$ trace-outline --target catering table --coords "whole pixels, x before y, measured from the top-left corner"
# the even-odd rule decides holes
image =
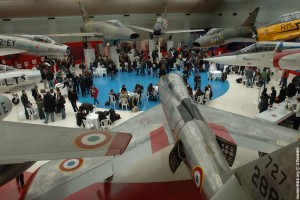
[[[210,78],[211,76],[212,80],[216,80],[217,78],[220,79],[221,79],[222,75],[222,72],[220,71],[209,71],[209,74],[208,74]]]
[[[101,126],[100,125],[98,118],[98,114],[94,113],[89,113],[86,117],[86,126],[90,128],[94,126],[96,126],[96,130],[97,129]]]
[[[278,124],[288,118],[294,114],[294,112],[289,109],[286,109],[287,102],[285,101],[279,104],[273,104],[273,107],[271,108],[267,108],[269,109],[265,111],[256,115],[255,118],[260,120],[266,122],[274,124]],[[288,103],[289,105],[289,107],[291,107],[290,103]]]

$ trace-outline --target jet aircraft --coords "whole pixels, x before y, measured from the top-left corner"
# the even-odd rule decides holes
[[[169,163],[171,171],[175,172],[183,160],[196,185],[196,189],[204,195],[206,199],[224,199],[225,194],[227,199],[239,200],[250,199],[263,200],[267,195],[279,199],[295,199],[296,189],[295,182],[295,147],[299,145],[297,131],[274,125],[261,122],[257,120],[197,104],[191,99],[184,82],[178,74],[172,73],[162,77],[159,81],[159,88],[161,104],[123,123],[107,132],[98,135],[94,131],[79,135],[80,129],[69,129],[66,133],[66,128],[51,127],[51,134],[48,134],[47,125],[43,127],[23,124],[18,124],[4,121],[0,122],[2,128],[0,146],[0,164],[7,164],[29,162],[39,159],[54,159],[68,155],[70,150],[86,149],[106,147],[108,141],[112,147],[108,152],[121,152],[109,135],[113,132],[130,132],[137,138],[121,156],[113,157],[89,158],[80,158],[84,153],[72,155],[78,157],[70,159],[51,161],[41,167],[34,175],[27,191],[25,199],[60,199],[80,190],[98,181],[106,179],[121,170],[125,169],[127,165],[161,150],[167,146],[175,144],[170,152]],[[229,168],[234,162],[237,146],[272,154],[234,170]],[[22,142],[17,148],[10,145],[16,140],[23,140],[27,138],[26,142]],[[45,148],[43,143],[37,143],[39,138],[50,143]],[[14,172],[6,171],[0,177],[6,178]],[[58,141],[58,145],[66,151],[57,155],[62,150],[54,147]],[[129,136],[121,136],[122,141]],[[34,142],[28,138],[35,138]],[[285,159],[280,159],[284,155]],[[51,153],[49,149],[51,145]]]
[[[65,45],[57,43],[48,37],[43,35],[39,35],[17,34],[4,34],[6,35],[1,34],[0,37],[0,56],[2,56],[14,54],[25,53],[33,55],[53,57],[57,58],[62,57],[69,55],[70,51],[69,47]]]
[[[195,32],[204,31],[204,29],[186,30],[167,30],[168,25],[168,21],[166,17],[166,10],[165,13],[165,17],[158,17],[155,24],[154,25],[153,29],[137,26],[132,25],[128,25],[133,28],[148,32],[152,34],[157,38],[165,34],[182,33],[191,32]]]
[[[295,13],[291,13],[280,16],[277,20],[272,23],[262,27],[257,28],[256,33],[257,41],[283,41],[287,40],[296,39],[300,37],[300,26],[299,28],[300,20],[300,12],[293,12]]]
[[[79,1],[80,12],[81,12],[84,23],[84,25],[80,27],[80,29],[81,33],[77,33],[57,34],[51,34],[48,36],[59,37],[64,37],[64,36],[68,37],[72,36],[83,37],[93,37],[102,38],[105,42],[109,42],[115,44],[121,41],[125,41],[135,39],[139,37],[139,34],[133,31],[124,25],[118,20],[114,20],[100,21],[93,22],[89,17],[82,4]]]
[[[267,67],[271,68],[272,67],[276,67],[296,71],[294,70],[299,70],[300,62],[300,44],[291,42],[257,42],[236,52],[228,53],[220,55],[214,57],[210,57],[203,59],[211,62],[220,64],[235,65],[248,66]]]
[[[243,23],[241,26],[230,28],[213,28],[211,29],[203,36],[194,41],[193,44],[195,47],[206,48],[221,45],[228,43],[235,42],[253,42],[256,40],[251,37],[254,35],[255,28],[254,25],[259,10],[258,6]]]

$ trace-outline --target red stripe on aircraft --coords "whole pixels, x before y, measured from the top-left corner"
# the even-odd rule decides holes
[[[299,53],[300,53],[300,50],[296,50],[298,51],[288,51],[277,53],[276,52],[273,58],[273,66],[276,67],[280,67],[279,64],[280,59],[285,56],[294,54]]]
[[[170,145],[167,135],[164,129],[164,127],[161,127],[151,132],[150,133],[151,142],[152,154],[153,154]]]
[[[208,125],[212,131],[214,135],[219,136],[221,138],[222,138],[227,141],[233,144],[237,144],[235,142],[227,130],[224,126],[217,125],[217,124],[208,123]]]
[[[105,155],[108,156],[116,155],[121,154],[124,152],[130,142],[132,135],[125,133],[117,133],[117,134],[112,141],[108,149],[108,150]]]

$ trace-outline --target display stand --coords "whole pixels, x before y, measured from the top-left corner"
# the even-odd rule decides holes
[[[110,57],[114,62],[115,63],[118,70],[119,70],[121,69],[119,59],[119,54],[118,56],[116,49],[117,51],[117,46],[110,46],[106,48],[110,49],[109,50]]]
[[[151,55],[153,51],[154,49],[155,51],[155,42],[152,38],[150,41],[149,39],[149,55]],[[152,56],[150,56],[152,61],[153,62]]]
[[[93,63],[95,59],[95,50],[92,48],[88,49],[84,49],[85,64],[86,63],[89,67],[90,63]]]

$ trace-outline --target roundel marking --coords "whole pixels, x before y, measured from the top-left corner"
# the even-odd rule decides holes
[[[200,166],[196,166],[195,168],[194,166],[193,173],[193,178],[197,188],[199,189],[200,192],[202,188],[202,186],[204,175],[202,168]]]
[[[92,149],[100,147],[106,144],[111,141],[112,137],[112,135],[107,132],[91,132],[83,134],[82,134],[76,137],[75,142],[76,145],[81,148],[86,149]]]
[[[66,159],[60,163],[59,168],[61,171],[70,172],[76,170],[81,167],[83,163],[83,159],[82,158],[78,158],[76,159]]]

